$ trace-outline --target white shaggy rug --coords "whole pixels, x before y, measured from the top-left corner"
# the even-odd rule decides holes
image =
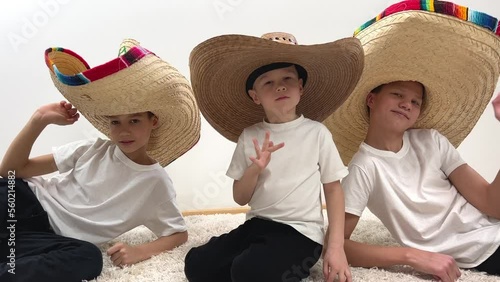
[[[185,218],[188,226],[189,238],[187,243],[171,251],[162,254],[132,266],[122,268],[114,267],[104,251],[119,240],[131,244],[139,244],[156,239],[155,235],[146,228],[142,226],[127,232],[115,240],[101,247],[103,252],[104,266],[102,275],[92,282],[133,282],[138,281],[143,282],[158,281],[165,282],[170,281],[174,282],[187,281],[184,275],[184,258],[188,250],[195,246],[203,244],[212,236],[228,232],[244,222],[244,214],[219,214],[217,215],[205,215],[189,216]],[[415,272],[412,268],[403,266],[384,269],[351,268],[353,276],[353,281],[389,281],[394,282],[433,281],[432,276]],[[365,211],[353,235],[354,240],[385,245],[397,245],[394,240],[379,220],[368,211]],[[483,282],[500,281],[500,277],[490,276],[479,272],[464,270],[459,281]],[[323,281],[321,260],[311,269],[311,276],[302,282]]]

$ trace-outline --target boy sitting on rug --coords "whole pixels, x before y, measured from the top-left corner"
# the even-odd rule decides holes
[[[126,41],[120,57],[91,70],[83,59],[69,50],[54,48],[46,50],[46,61],[56,86],[71,103],[63,102],[46,105],[39,108],[11,144],[0,165],[0,197],[1,281],[73,281],[92,280],[100,274],[102,267],[102,254],[94,244],[104,243],[140,225],[144,225],[157,235],[158,240],[133,247],[124,243],[117,243],[106,251],[114,265],[122,266],[136,263],[186,242],[187,234],[184,220],[177,207],[175,190],[169,177],[163,167],[191,148],[199,138],[199,112],[187,80],[167,63],[133,42]],[[75,142],[54,149],[52,154],[29,158],[32,145],[48,124],[69,125],[77,121],[79,117],[75,104],[84,116],[98,129],[110,138]],[[15,275],[5,261],[11,251],[6,226],[8,218],[16,220],[15,227]],[[15,192],[16,213],[13,219],[7,200]],[[36,176],[56,172],[62,173],[48,179]],[[152,85],[145,92],[144,85]]]
[[[461,274],[459,268],[473,268],[500,276],[500,172],[491,184],[470,167],[460,156],[456,148],[472,129],[492,97],[500,72],[500,40],[497,19],[448,2],[411,0],[395,4],[384,11],[381,16],[365,25],[357,35],[365,48],[366,62],[362,78],[347,102],[325,122],[332,132],[344,161],[349,163],[349,175],[341,181],[346,190],[345,248],[349,263],[354,266],[383,267],[394,265],[409,265],[419,271],[431,274],[443,282],[456,281]],[[379,218],[402,247],[373,246],[349,240],[363,211],[367,207]],[[494,102],[496,118],[500,120],[500,96]]]
[[[323,240],[323,223],[321,192],[323,186],[326,201],[328,219],[333,229],[330,239],[332,243],[325,251],[324,274],[328,282],[339,276],[339,281],[351,281],[351,275],[343,249],[344,209],[344,198],[340,181],[348,172],[341,160],[331,136],[326,127],[319,122],[329,115],[344,101],[356,85],[363,67],[363,53],[357,39],[352,38],[314,46],[299,46],[292,35],[283,33],[271,33],[259,38],[240,35],[230,35],[213,38],[200,44],[192,51],[190,64],[193,89],[201,110],[209,122],[224,136],[237,144],[227,175],[234,179],[233,190],[234,200],[241,205],[250,204],[246,222],[228,234],[213,238],[205,245],[191,249],[185,258],[185,272],[189,281],[298,281],[309,276],[310,269],[321,256]]]

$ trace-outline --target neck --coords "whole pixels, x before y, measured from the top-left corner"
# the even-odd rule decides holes
[[[382,128],[375,128],[374,126],[370,125],[364,142],[372,147],[380,150],[391,151],[395,153],[399,152],[403,145],[403,138],[404,132],[398,132],[386,130]]]
[[[129,159],[136,163],[140,165],[151,165],[157,162],[148,155],[147,155],[146,151],[139,150],[134,152],[128,153],[126,153],[122,151]]]
[[[294,120],[298,118],[300,116],[296,114],[295,109],[294,110],[287,113],[270,113],[266,112],[266,121],[269,123],[276,124],[289,122]]]

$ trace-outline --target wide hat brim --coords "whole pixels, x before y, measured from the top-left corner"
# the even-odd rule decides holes
[[[201,111],[207,121],[222,135],[231,141],[236,142],[243,129],[247,127],[262,121],[265,116],[262,106],[255,104],[246,92],[246,81],[250,74],[259,67],[273,63],[282,62],[297,64],[303,67],[308,73],[307,82],[304,88],[304,92],[297,107],[297,112],[313,120],[322,121],[341,105],[354,88],[362,72],[364,61],[363,51],[358,39],[352,38],[344,39],[329,43],[316,45],[292,45],[280,43],[265,39],[242,35],[223,35],[206,40],[192,50],[190,57],[191,82],[195,96]]]
[[[448,139],[456,148],[470,132],[482,114],[491,99],[498,80],[500,67],[500,40],[495,34],[484,28],[451,16],[423,11],[405,11],[388,16],[373,24],[357,34],[365,50],[365,66],[361,79],[352,94],[340,108],[323,122],[332,132],[335,143],[345,164],[349,163],[366,136],[369,119],[366,103],[367,94],[377,86],[395,81],[418,81],[426,87],[425,103],[414,128],[435,128]]]
[[[148,155],[157,161],[164,167],[185,153],[197,143],[200,137],[200,113],[189,83],[186,78],[172,66],[155,55],[140,47],[134,47],[125,54],[105,64],[92,68],[79,56],[70,50],[59,48],[51,48],[46,51],[46,61],[54,84],[64,97],[77,108],[82,115],[97,129],[110,138],[108,116],[130,114],[150,111],[158,117],[158,127],[152,130],[147,149]],[[134,53],[145,53],[130,64],[123,62]]]

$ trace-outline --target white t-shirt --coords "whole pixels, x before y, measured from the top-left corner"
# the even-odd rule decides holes
[[[281,124],[273,124],[262,122],[246,128],[240,136],[227,175],[236,180],[240,180],[245,171],[252,163],[249,157],[256,155],[252,139],[256,137],[261,146],[265,136],[265,131],[270,131],[270,140],[277,144],[284,142],[285,146],[272,154],[270,163],[260,175],[253,195],[249,203],[250,210],[246,218],[260,217],[287,224],[317,243],[323,244],[323,221],[321,197],[322,184],[337,181],[349,173],[342,162],[329,130],[321,123],[306,118],[302,116],[292,121]]]
[[[56,233],[65,236],[79,239],[96,244],[104,243],[138,226],[143,225],[147,227],[159,237],[169,235],[186,230],[185,222],[176,204],[176,195],[171,180],[164,169],[157,163],[150,165],[140,165],[132,161],[114,144],[110,141],[98,139],[90,141],[78,141],[53,149],[53,155],[60,173],[49,179],[38,177],[26,179],[42,206],[48,213],[51,225]]]
[[[448,176],[458,167],[465,163],[451,143],[443,136],[435,130],[425,129],[413,129],[404,133],[402,149],[397,153],[375,149],[365,143],[361,144],[360,149],[355,155],[349,165],[350,174],[341,182],[345,190],[346,212],[360,217],[366,206],[381,220],[393,236],[401,245],[428,251],[446,254],[454,257],[460,267],[471,268],[479,265],[495,252],[500,244],[500,221],[486,216],[469,203],[448,180]]]

